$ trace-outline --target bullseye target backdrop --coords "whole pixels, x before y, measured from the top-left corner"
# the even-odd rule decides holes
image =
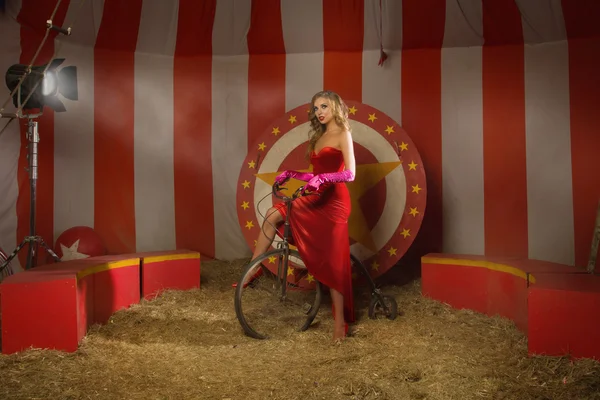
[[[384,113],[366,104],[347,101],[357,166],[355,181],[346,183],[351,196],[352,209],[349,221],[349,241],[352,253],[366,264],[372,277],[376,278],[390,269],[405,254],[417,235],[425,212],[427,192],[425,171],[418,151],[409,136],[397,123]],[[253,250],[264,219],[270,207],[281,201],[271,194],[275,177],[285,170],[311,171],[312,167],[306,157],[309,127],[307,115],[310,104],[305,104],[288,112],[266,129],[247,156],[240,171],[237,190],[237,212],[240,225],[247,243]],[[283,193],[291,194],[305,182],[291,178],[285,185],[288,189]],[[297,282],[301,287],[312,285],[311,276]],[[276,273],[275,260],[269,260],[266,266]],[[272,246],[276,248],[277,236]]]

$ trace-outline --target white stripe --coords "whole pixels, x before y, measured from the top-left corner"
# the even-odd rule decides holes
[[[459,47],[480,46],[484,44],[483,31],[483,22],[482,24],[483,13],[481,0],[459,1],[452,0],[446,2],[445,30],[444,35],[443,47],[447,48],[454,47]]]
[[[323,90],[324,78],[323,79],[324,56],[323,33],[322,29],[307,29],[307,26],[323,26],[323,11],[322,0],[305,0],[301,2],[293,1],[281,2],[281,11],[282,27],[286,53],[286,84],[285,89],[286,111],[310,102],[314,94]],[[301,118],[300,122],[305,122]]]
[[[71,1],[64,21],[64,26],[73,28],[70,36],[58,35],[55,40],[55,43],[62,42],[85,47],[94,47],[99,29],[102,21],[104,5],[103,2],[85,1]],[[59,58],[61,53],[59,50]]]
[[[176,41],[178,21],[178,2],[161,2],[145,0],[142,5],[139,30],[135,58],[134,99],[134,146],[136,251],[170,250],[176,248],[175,230],[174,177],[174,160],[173,57]]]
[[[459,48],[455,47],[444,47],[442,51],[441,73],[442,77],[442,125],[443,229],[444,252],[481,255],[485,252],[484,231],[484,188],[483,165],[483,115],[482,92],[482,47]],[[463,35],[471,33],[471,40],[476,43],[479,39],[475,32],[481,32],[481,25],[465,28],[465,20],[458,17],[456,7],[448,4],[445,36],[451,44]],[[481,4],[472,4],[477,8]],[[471,14],[476,11],[470,9]]]
[[[543,2],[527,0],[515,0],[521,14],[524,43],[531,44],[546,42],[562,41],[567,39],[566,29],[563,16],[562,9],[561,0],[547,0]]]
[[[402,125],[401,88],[401,50],[386,50],[387,49],[401,49],[402,33],[402,1],[390,1],[382,2],[383,28],[383,46],[388,56],[382,67],[378,65],[380,57],[380,17],[379,0],[364,0],[364,48],[362,60],[362,102],[370,105],[382,111],[398,123]]]
[[[529,258],[550,261],[570,265],[575,263],[571,156],[568,51],[568,44],[565,40],[560,42],[525,46],[525,89],[527,180],[528,234]]]
[[[248,257],[251,252],[240,229],[237,215],[236,192],[239,174],[248,149],[247,126],[248,88],[248,53],[245,39],[250,20],[250,2],[236,2],[235,12],[232,12],[233,0],[222,0],[217,3],[213,32],[212,83],[212,162],[215,238],[215,258],[227,260]],[[226,56],[231,53],[243,54]]]
[[[17,213],[16,206],[18,194],[17,173],[21,138],[19,125],[21,121],[13,120],[0,135],[0,247],[8,255],[13,251],[17,244]],[[0,71],[5,72],[13,64],[19,63],[20,53],[20,28],[18,23],[10,17],[18,15],[19,9],[10,7],[5,15],[0,14],[0,47],[2,51],[2,57],[0,57]],[[8,98],[10,92],[4,83],[4,79],[0,87],[0,108]],[[11,268],[14,273],[22,269],[16,256],[11,264]],[[11,100],[5,107],[4,112],[14,112],[15,108]],[[0,122],[0,132],[9,120],[2,118]]]
[[[94,227],[94,49],[87,44],[94,44],[99,26],[92,23],[98,16],[98,10],[89,2],[81,8],[79,2],[71,2],[64,20],[69,24],[77,17],[72,37],[58,36],[55,45],[60,47],[57,57],[66,58],[62,66],[77,66],[78,101],[61,98],[67,110],[63,113],[55,113],[54,132],[55,149],[54,154],[54,240],[65,230],[75,226],[85,226]]]
[[[212,55],[241,55],[248,54],[247,43],[247,35],[250,29],[251,17],[251,0],[218,0],[216,6],[216,10],[213,27],[212,48]]]

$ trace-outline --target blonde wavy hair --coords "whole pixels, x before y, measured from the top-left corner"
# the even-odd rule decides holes
[[[328,100],[334,120],[339,127],[348,131],[350,131],[350,126],[348,120],[348,107],[339,95],[332,91],[322,91],[317,93],[313,96],[310,104],[311,106],[309,113],[310,129],[308,134],[309,140],[306,157],[310,159],[310,156],[314,150],[316,143],[322,136],[325,132],[326,126],[319,121],[314,108],[315,101],[319,98],[323,98]]]

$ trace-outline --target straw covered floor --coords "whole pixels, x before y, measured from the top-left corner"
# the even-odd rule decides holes
[[[0,399],[297,399],[459,399],[532,399],[573,400],[600,399],[600,364],[590,360],[572,362],[565,358],[527,357],[526,337],[509,321],[454,309],[421,296],[419,280],[384,287],[385,293],[394,295],[403,314],[395,320],[370,320],[367,315],[368,291],[363,287],[356,288],[356,305],[359,319],[350,336],[340,345],[332,344],[331,304],[327,294],[317,317],[320,323],[306,331],[285,339],[260,341],[244,336],[234,313],[232,283],[239,278],[244,260],[232,263],[215,261],[202,263],[202,289],[184,292],[168,291],[151,301],[146,301],[116,313],[107,325],[92,327],[77,353],[71,354],[45,350],[33,350],[10,356],[0,355]]]

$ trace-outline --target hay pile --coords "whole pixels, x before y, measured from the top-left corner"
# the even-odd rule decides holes
[[[388,287],[385,291],[396,296],[399,307],[405,314],[394,320],[370,320],[366,317],[368,294],[357,288],[356,302],[360,315],[352,337],[339,346],[331,345],[332,325],[329,298],[323,304],[318,317],[321,324],[288,340],[258,341],[244,336],[235,317],[231,284],[240,275],[241,263],[212,262],[203,264],[202,289],[188,292],[165,292],[161,297],[117,313],[106,326],[94,327],[75,354],[35,350],[9,356],[0,356],[0,399],[362,399],[554,399],[600,399],[600,364],[587,360],[574,363],[562,358],[526,358],[526,339],[509,321],[487,317],[467,311],[458,311],[421,297],[418,281],[399,287]]]

